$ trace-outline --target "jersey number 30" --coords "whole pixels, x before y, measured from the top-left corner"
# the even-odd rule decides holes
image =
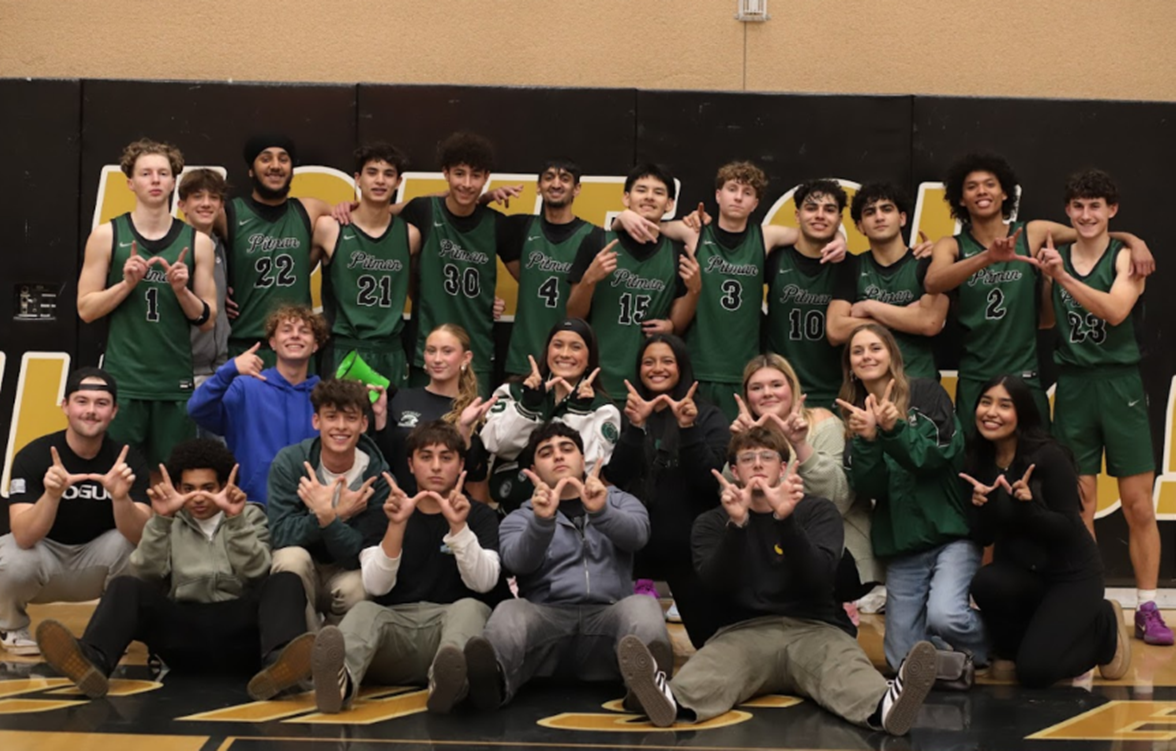
[[[453,264],[446,264],[443,268],[444,281],[443,286],[447,294],[455,297],[460,293],[469,298],[477,298],[480,293],[480,276],[477,268],[468,267],[463,270]]]

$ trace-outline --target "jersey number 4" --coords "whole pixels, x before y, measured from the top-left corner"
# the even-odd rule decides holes
[[[549,277],[538,287],[537,294],[544,302],[545,307],[550,308],[557,308],[559,300],[559,279],[554,276]]]
[[[255,270],[258,275],[254,288],[268,288],[275,285],[279,287],[290,287],[296,283],[295,262],[290,255],[280,254],[272,257],[268,256],[259,257],[255,263]]]
[[[477,298],[480,293],[480,275],[477,269],[470,267],[463,270],[453,264],[446,264],[443,268],[444,281],[443,286],[446,292],[453,297],[461,293],[470,298]]]

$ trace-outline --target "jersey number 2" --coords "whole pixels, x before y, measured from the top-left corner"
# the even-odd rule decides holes
[[[255,288],[267,288],[275,285],[279,287],[289,287],[294,285],[296,281],[296,276],[294,272],[295,262],[290,255],[280,254],[272,257],[266,256],[259,257],[255,263],[255,267],[258,277],[255,283]],[[271,276],[271,271],[276,271],[276,275]]]

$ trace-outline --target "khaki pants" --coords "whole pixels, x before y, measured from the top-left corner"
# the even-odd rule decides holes
[[[490,606],[471,598],[465,598],[451,604],[413,603],[385,607],[373,602],[360,602],[348,612],[339,625],[345,644],[345,664],[354,686],[361,685],[366,675],[370,675],[373,682],[383,685],[427,685],[431,677],[433,660],[439,648],[451,645],[461,650],[470,638],[481,635],[490,613]]]
[[[307,606],[306,612],[308,630],[312,632],[319,630],[318,613],[323,613],[328,623],[337,623],[356,604],[366,599],[360,569],[346,570],[333,563],[316,562],[304,548],[291,546],[273,551],[271,572],[276,573],[286,571],[294,573],[301,579],[306,594]]]
[[[669,685],[679,705],[694,712],[697,721],[703,721],[719,715],[756,696],[773,693],[789,693],[808,698],[829,711],[857,725],[865,726],[888,689],[888,683],[873,666],[855,639],[837,627],[822,622],[784,617],[767,617],[739,623],[720,631],[682,667]]]

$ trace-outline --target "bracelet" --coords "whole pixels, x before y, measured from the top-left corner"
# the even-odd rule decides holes
[[[201,300],[203,308],[201,315],[194,319],[188,319],[190,324],[196,326],[201,326],[209,320],[211,316],[211,310],[208,302]]]

